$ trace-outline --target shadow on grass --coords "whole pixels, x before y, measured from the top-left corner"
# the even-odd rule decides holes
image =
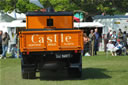
[[[83,69],[83,74],[82,78],[85,79],[103,79],[112,78],[112,77],[104,73],[104,72],[108,72],[107,71],[106,69],[96,68],[85,68],[87,69]]]
[[[83,68],[82,71],[82,77],[80,78],[69,77],[67,74],[69,74],[65,71],[61,72],[63,71],[57,72],[47,72],[49,71],[45,72],[41,72],[40,77],[36,77],[39,78],[41,79],[39,80],[54,80],[52,81],[56,80],[60,81],[67,80],[79,80],[94,79],[107,79],[112,77],[104,73],[104,72],[108,71],[106,69],[96,68],[85,68],[87,69]]]

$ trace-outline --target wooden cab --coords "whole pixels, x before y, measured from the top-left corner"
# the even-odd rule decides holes
[[[73,13],[71,12],[28,12],[26,15],[26,23],[27,21],[26,25],[26,29],[49,29],[47,28],[52,29],[72,29],[73,27]]]

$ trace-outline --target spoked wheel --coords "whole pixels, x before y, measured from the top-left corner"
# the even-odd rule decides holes
[[[82,58],[81,54],[74,54],[74,55],[70,63],[68,70],[68,75],[71,77],[75,77],[80,78],[82,75]]]
[[[35,79],[35,72],[22,72],[22,78],[25,79]]]
[[[24,69],[23,62],[21,60],[21,70],[22,74],[21,74],[23,79],[35,79],[36,77],[36,71],[34,70],[29,70],[31,69],[27,70],[29,69],[25,67]]]
[[[69,67],[68,72],[69,77],[73,77],[80,78],[82,75],[82,71],[78,68],[70,68]]]

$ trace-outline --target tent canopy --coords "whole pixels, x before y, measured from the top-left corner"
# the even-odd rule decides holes
[[[26,17],[27,16],[23,13],[18,13],[14,11],[16,10],[12,11],[11,13],[7,12],[7,14],[15,19],[25,19]]]
[[[76,22],[80,22],[80,19],[74,16],[75,17],[73,17]]]
[[[16,20],[12,21],[11,23],[9,23],[7,27],[26,27],[26,22],[23,21],[25,20]]]
[[[7,32],[7,25],[10,23],[6,22],[1,22],[0,25],[0,30],[4,31],[3,32],[3,33],[6,32]]]
[[[9,15],[2,12],[0,12],[0,22],[10,22],[14,20],[16,20],[10,16]]]
[[[76,28],[81,27],[79,28],[90,27],[104,27],[104,25],[100,24],[102,23],[96,22],[79,22],[81,23],[77,22],[74,22],[74,27]]]

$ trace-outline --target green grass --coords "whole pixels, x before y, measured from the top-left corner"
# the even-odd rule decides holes
[[[49,73],[45,72],[47,74],[43,77],[41,79],[38,72],[37,74],[37,78],[33,80],[26,80],[21,78],[21,72],[20,63],[20,59],[16,59],[8,58],[5,60],[4,59],[0,60],[0,85],[127,85],[128,83],[128,56],[106,56],[103,52],[99,52],[97,56],[89,56],[83,57],[83,71],[82,78],[79,79],[75,78],[70,78],[66,77],[64,72],[52,73],[54,72]]]

